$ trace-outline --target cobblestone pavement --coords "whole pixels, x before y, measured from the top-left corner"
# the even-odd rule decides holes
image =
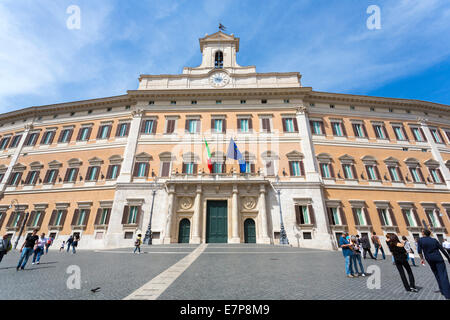
[[[341,252],[335,252],[278,246],[256,245],[209,244],[204,252],[161,295],[158,299],[185,299],[190,300],[233,299],[356,299],[361,300],[384,299],[410,299],[443,300],[443,295],[435,292],[438,288],[434,276],[428,266],[412,267],[417,285],[421,290],[417,293],[409,293],[404,290],[397,269],[392,264],[390,256],[385,260],[363,260],[364,267],[375,265],[381,268],[381,289],[367,289],[367,278],[360,277],[352,279],[346,278],[344,270],[344,259]],[[18,260],[18,253],[10,253],[5,256],[0,266],[1,299],[27,299],[31,298],[48,299],[122,299],[186,256],[198,246],[181,244],[147,247],[143,248],[146,254],[132,255],[132,248],[98,251],[80,251],[75,255],[64,253],[52,252],[42,257],[41,264],[32,266],[30,260],[25,271],[16,272],[15,267]],[[81,267],[82,290],[68,290],[65,284],[69,276],[65,271],[69,265],[77,265]],[[92,293],[90,289],[101,287],[97,293]]]

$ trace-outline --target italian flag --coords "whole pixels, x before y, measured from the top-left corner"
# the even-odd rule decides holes
[[[208,168],[210,172],[211,173],[212,173],[212,169],[211,154],[208,144],[206,140],[206,138],[204,138],[204,140],[207,152],[207,162]]]

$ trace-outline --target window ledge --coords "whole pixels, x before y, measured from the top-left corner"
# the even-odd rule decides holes
[[[7,225],[6,230],[9,231],[18,231],[19,229],[19,227],[18,226],[14,227],[8,227]]]
[[[384,225],[386,226],[381,226],[382,229],[387,232],[398,232],[398,226],[388,226]]]
[[[139,226],[135,223],[133,224],[123,224],[123,228],[126,229],[135,229]]]
[[[371,231],[372,229],[372,225],[357,225],[355,226],[357,230],[362,231]]]
[[[26,226],[26,231],[34,230],[35,229],[40,230],[41,226]]]
[[[49,230],[62,230],[63,228],[63,226],[61,225],[59,226],[48,226]]]
[[[73,231],[74,230],[82,230],[86,229],[86,225],[71,225]]]
[[[316,226],[313,224],[297,224],[298,227],[303,230],[311,230]]]
[[[444,227],[431,227],[431,230],[434,232],[440,232],[444,233],[446,232],[446,228]]]
[[[348,226],[344,225],[330,225],[330,226],[333,231],[346,231],[348,230]]]
[[[94,225],[94,229],[99,230],[105,230],[109,227],[108,226],[107,224],[99,225],[95,224],[97,225]]]

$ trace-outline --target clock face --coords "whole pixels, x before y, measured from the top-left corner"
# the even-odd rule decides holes
[[[210,84],[215,87],[220,87],[224,86],[228,83],[230,79],[228,75],[224,72],[217,72],[212,75],[209,80]]]

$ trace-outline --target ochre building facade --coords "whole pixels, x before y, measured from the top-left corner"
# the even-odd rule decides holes
[[[355,234],[375,232],[382,237],[391,231],[412,238],[418,236],[422,227],[431,228],[435,236],[441,240],[449,236],[450,219],[450,106],[422,101],[319,92],[302,86],[300,73],[257,73],[254,66],[243,67],[237,64],[236,57],[239,47],[239,38],[220,32],[200,38],[201,66],[185,69],[178,75],[140,75],[138,88],[120,96],[27,108],[0,115],[0,234],[8,234],[15,242],[23,225],[22,238],[36,228],[55,238],[55,247],[75,233],[80,235],[80,249],[107,248],[132,246],[136,235],[151,230],[153,244],[176,243],[248,243],[279,244],[282,220],[290,245],[335,250],[338,236],[345,231]],[[230,139],[234,140],[242,155],[245,172],[241,172],[239,162],[227,156]],[[212,172],[208,168],[207,142],[209,147]]]

